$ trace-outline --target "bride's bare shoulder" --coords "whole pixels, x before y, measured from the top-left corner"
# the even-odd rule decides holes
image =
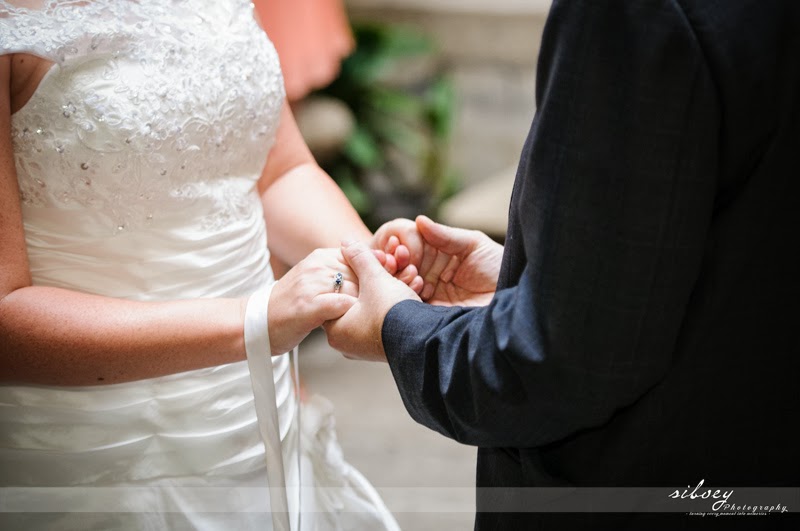
[[[51,3],[44,0],[0,0],[0,12],[2,12],[3,7],[20,8],[35,10],[39,10],[43,8],[47,3]]]
[[[0,29],[5,25],[11,28],[10,32],[3,31],[0,35],[0,54],[3,60],[4,75],[9,92],[5,95],[9,100],[9,104],[11,115],[21,108],[36,89],[39,82],[53,63],[50,61],[32,53],[24,53],[19,50],[33,49],[28,41],[14,32],[15,19],[19,14],[23,14],[24,25],[28,26],[31,20],[30,15],[36,15],[38,11],[46,10],[49,6],[55,3],[51,0],[0,0]]]
[[[16,53],[5,56],[8,60],[10,70],[8,80],[11,113],[13,114],[24,106],[36,90],[43,77],[52,66],[53,62],[35,55],[24,53]]]

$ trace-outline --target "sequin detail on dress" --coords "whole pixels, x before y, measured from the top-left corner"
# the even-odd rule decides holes
[[[276,132],[284,93],[277,54],[253,18],[252,5],[240,0],[139,0],[97,0],[87,1],[46,1],[37,9],[23,9],[0,1],[0,53],[31,53],[55,62],[27,104],[12,116],[12,133],[21,197],[24,207],[62,209],[65,215],[90,215],[94,224],[114,233],[146,228],[168,213],[191,205],[203,214],[193,220],[208,229],[258,212],[250,193],[261,172]]]

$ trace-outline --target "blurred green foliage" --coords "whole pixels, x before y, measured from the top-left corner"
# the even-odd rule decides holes
[[[403,27],[373,24],[358,24],[353,28],[357,44],[356,50],[343,62],[340,76],[321,93],[343,101],[355,115],[356,125],[342,152],[325,164],[325,168],[333,177],[368,224],[373,227],[398,214],[397,201],[409,201],[408,216],[422,211],[431,213],[443,199],[452,194],[458,188],[458,180],[447,165],[448,144],[452,129],[455,101],[453,86],[439,67],[435,48],[429,39],[417,32]],[[406,67],[433,66],[405,77]],[[376,181],[390,184],[391,195],[377,185]],[[388,201],[395,204],[394,211],[382,208]]]

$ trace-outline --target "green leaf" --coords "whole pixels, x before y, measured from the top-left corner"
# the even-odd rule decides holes
[[[454,87],[449,80],[443,78],[436,81],[428,90],[425,96],[427,104],[429,120],[436,136],[441,139],[448,138],[451,132],[453,120],[456,96]]]
[[[393,63],[401,59],[432,53],[434,48],[430,40],[415,29],[376,24],[359,24],[354,26],[354,32],[357,44],[355,52],[345,59],[342,65],[341,76],[352,80],[356,80],[363,85],[369,85],[379,77]]]
[[[380,139],[381,143],[389,143],[408,154],[417,157],[426,152],[430,144],[429,140],[430,136],[426,126],[421,120],[405,121],[397,119],[388,119],[384,116],[374,114],[370,114],[368,123],[371,129],[375,134],[375,138]]]
[[[440,202],[451,197],[461,190],[463,186],[463,184],[459,174],[455,171],[449,171],[442,180],[439,191],[439,200]]]
[[[419,98],[411,94],[397,90],[375,88],[368,97],[367,102],[376,112],[386,114],[386,120],[398,119],[411,120],[418,120],[423,116],[424,110],[424,102]]]
[[[407,28],[400,26],[389,26],[383,35],[383,39],[379,48],[381,52],[391,57],[402,58],[431,53],[435,50],[431,41],[417,30],[412,28]]]
[[[378,168],[383,164],[383,160],[380,148],[371,134],[363,127],[357,126],[351,135],[344,147],[344,153],[355,165],[363,169],[373,169]]]
[[[364,87],[370,85],[383,71],[386,67],[389,61],[389,57],[379,54],[367,49],[361,48],[359,43],[359,48],[342,63],[341,77],[348,80],[352,85]]]
[[[389,25],[377,23],[360,23],[353,26],[354,34],[359,47],[373,53],[394,57],[406,57],[434,52],[432,41],[415,28],[408,26]]]

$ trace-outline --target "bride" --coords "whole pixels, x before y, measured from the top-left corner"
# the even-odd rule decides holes
[[[358,285],[336,249],[342,238],[372,239],[370,234],[334,183],[315,165],[287,107],[277,55],[254,19],[251,3],[241,0],[40,0],[0,4],[0,431],[0,521],[6,529],[397,529],[395,522],[370,484],[341,458],[329,406],[319,399],[298,410],[287,352],[324,321],[339,317],[353,303]],[[387,268],[419,291],[423,283],[402,245],[392,255],[380,254]],[[270,253],[296,266],[276,284],[269,265]]]

